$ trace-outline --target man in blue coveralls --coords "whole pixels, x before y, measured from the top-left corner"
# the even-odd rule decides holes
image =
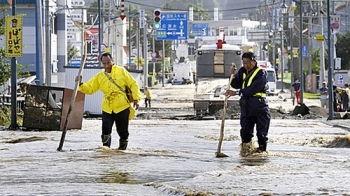
[[[239,93],[234,90],[227,90],[226,95],[230,97],[239,94],[241,97],[239,102],[241,110],[240,122],[241,126],[240,134],[242,142],[241,147],[241,156],[247,156],[254,152],[266,152],[267,147],[268,133],[270,122],[270,112],[267,99],[266,101],[266,90],[268,89],[267,82],[267,72],[258,67],[255,59],[255,55],[251,52],[246,52],[242,55],[243,67],[239,69],[237,74],[235,67],[230,70],[230,74],[235,74],[234,78],[231,83],[231,86],[236,89],[240,89]],[[252,140],[254,136],[254,127],[256,124],[257,136],[259,145],[258,149],[253,149]]]

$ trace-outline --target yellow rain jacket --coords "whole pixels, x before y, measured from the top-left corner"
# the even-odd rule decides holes
[[[152,99],[152,95],[149,89],[147,89],[146,91],[145,89],[145,94],[147,99],[151,100]]]
[[[90,95],[96,93],[99,89],[104,95],[102,102],[102,111],[106,112],[111,114],[112,112],[117,113],[121,112],[127,108],[130,108],[129,121],[134,117],[136,112],[133,106],[133,103],[129,103],[125,92],[123,92],[114,84],[113,84],[105,74],[103,70],[97,74],[85,83],[79,86],[79,90],[83,93]],[[134,100],[139,102],[143,98],[136,80],[133,77],[125,68],[113,65],[111,71],[111,73],[107,73],[119,86],[125,89],[125,86],[127,86],[131,89]]]

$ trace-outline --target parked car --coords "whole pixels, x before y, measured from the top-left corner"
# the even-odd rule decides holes
[[[136,70],[136,65],[133,59],[136,58],[132,56],[131,59],[127,58],[126,58],[125,62],[126,62],[124,65],[125,68],[131,70]]]

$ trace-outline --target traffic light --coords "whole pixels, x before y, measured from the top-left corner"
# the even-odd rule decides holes
[[[155,29],[159,29],[161,26],[161,11],[159,9],[155,9],[154,12],[154,27]]]

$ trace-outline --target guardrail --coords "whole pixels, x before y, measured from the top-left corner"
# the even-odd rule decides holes
[[[11,106],[12,102],[11,104],[11,95],[6,94],[2,94],[1,96],[0,94],[0,106]],[[22,111],[22,110],[24,107],[25,98],[22,93],[18,93],[17,96],[17,108],[18,112]]]

